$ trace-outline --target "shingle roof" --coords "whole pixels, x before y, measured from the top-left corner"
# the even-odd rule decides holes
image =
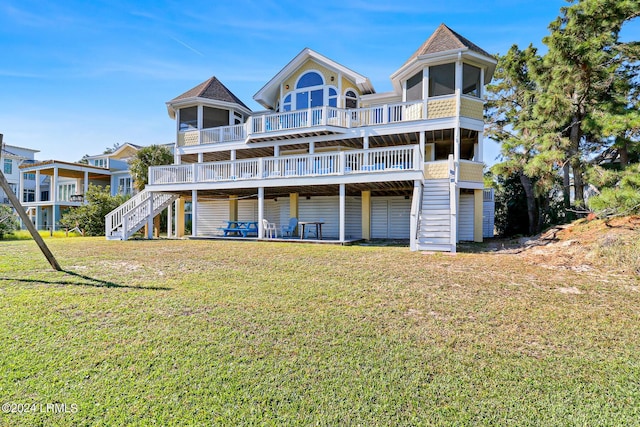
[[[452,30],[443,23],[435,31],[405,63],[408,63],[420,56],[430,54],[465,48],[489,57],[493,56],[464,37]]]
[[[209,79],[175,98],[171,102],[189,98],[198,97],[238,104],[250,110],[244,103],[227,88],[214,76]]]

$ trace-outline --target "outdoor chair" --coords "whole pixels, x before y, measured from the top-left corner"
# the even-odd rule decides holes
[[[287,236],[285,235],[293,236],[293,234],[296,228],[298,223],[298,219],[296,218],[290,218],[288,225],[283,225],[281,228],[281,232],[282,236]]]
[[[264,234],[266,238],[277,238],[277,231],[276,224],[274,223],[269,223],[267,219],[263,219]]]

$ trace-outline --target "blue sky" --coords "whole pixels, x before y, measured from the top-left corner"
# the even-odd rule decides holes
[[[303,48],[308,47],[370,78],[377,92],[391,91],[390,76],[442,22],[491,53],[505,53],[512,44],[541,46],[549,23],[557,17],[564,0],[503,0],[487,1],[467,0],[399,2],[371,0],[308,2],[281,0],[187,1],[66,1],[3,0],[0,4],[0,129],[6,143],[38,149],[37,159],[79,160],[84,154],[98,154],[117,143],[129,142],[142,145],[174,142],[176,125],[168,116],[164,103],[214,75],[254,110],[262,109],[252,100],[253,95]],[[633,21],[624,32],[624,38],[640,40],[640,25]],[[491,163],[497,154],[496,146],[485,149],[485,159]]]

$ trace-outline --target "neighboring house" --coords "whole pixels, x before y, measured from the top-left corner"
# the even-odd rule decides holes
[[[22,200],[35,197],[35,176],[32,174],[26,175],[23,179],[22,188],[23,186],[22,198],[18,195],[22,194],[20,190],[21,185],[20,180],[20,166],[33,163],[35,162],[35,153],[40,152],[37,150],[5,144],[4,148],[1,155],[3,172],[10,186],[13,190],[15,195]],[[5,204],[10,204],[9,199],[2,189],[0,189],[0,203]]]
[[[49,229],[56,230],[59,226],[60,219],[67,209],[85,204],[84,196],[90,184],[105,187],[109,184],[112,195],[121,194],[133,194],[132,180],[129,171],[128,161],[141,147],[133,144],[125,143],[111,153],[85,157],[86,163],[75,163],[53,160],[21,165],[20,170],[25,177],[34,176],[34,187],[33,194],[23,198],[23,204],[38,229]],[[27,190],[26,185],[22,191],[26,194]]]
[[[384,238],[409,239],[412,250],[455,251],[458,241],[483,241],[483,88],[491,79],[497,63],[493,56],[442,24],[391,77],[394,91],[377,94],[368,78],[308,48],[303,50],[253,96],[266,110],[255,113],[214,77],[166,103],[169,114],[176,122],[175,165],[150,168],[148,187],[107,219],[107,239],[125,239],[175,201],[176,235],[183,235],[185,202],[192,202],[192,236],[215,236],[228,219],[258,221],[259,236],[263,236],[262,219],[280,226],[288,224],[290,216],[303,221],[322,221],[324,239],[343,243],[351,240]]]

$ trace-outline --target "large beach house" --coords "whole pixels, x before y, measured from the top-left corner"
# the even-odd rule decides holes
[[[185,203],[190,204],[191,236],[198,237],[221,235],[230,220],[254,221],[259,238],[266,237],[263,220],[279,229],[295,217],[301,222],[323,222],[322,238],[344,243],[351,240],[385,238],[408,239],[412,250],[455,251],[457,242],[483,240],[483,205],[488,194],[483,187],[483,86],[491,80],[497,62],[489,53],[442,24],[391,77],[394,91],[377,94],[368,78],[308,48],[303,50],[253,96],[266,109],[255,113],[214,77],[166,103],[170,117],[176,121],[175,164],[150,168],[148,187],[107,217],[106,234],[109,239],[125,239],[169,206],[169,224],[179,238],[184,234]]]

